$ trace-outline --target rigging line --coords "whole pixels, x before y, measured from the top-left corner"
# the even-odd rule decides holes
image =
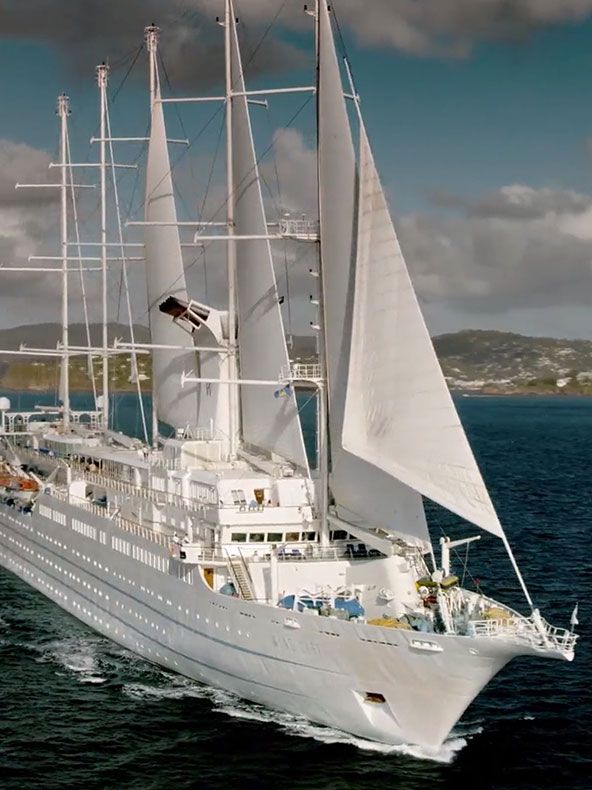
[[[213,220],[225,209],[231,197],[235,196],[243,185],[248,179],[258,168],[261,162],[273,147],[274,143],[271,143],[256,159],[254,164],[246,174],[239,184],[235,186],[232,195],[228,196],[218,208],[211,218]],[[279,131],[282,135],[295,121],[301,113],[312,100],[312,96],[308,96],[303,103],[290,118],[285,127]]]
[[[288,0],[283,0],[283,1],[265,30],[257,44],[250,54],[243,66],[243,71],[253,61],[261,47],[277,21],[277,20],[282,13],[287,4]],[[235,5],[238,10],[238,4],[235,4]]]
[[[334,5],[332,3],[331,10],[334,18],[339,40],[340,47],[342,54],[343,58],[347,60],[349,65],[349,60],[348,53],[341,27],[338,18]]]
[[[114,104],[133,69],[140,55],[144,48],[144,44],[143,41],[135,51],[134,57],[120,83],[112,95],[111,103]]]
[[[288,243],[286,238],[283,242],[283,254],[284,272],[286,292],[286,299],[287,327],[291,345],[293,341],[292,312],[289,274],[288,259]],[[271,120],[269,112],[266,113],[272,144],[272,159],[277,190],[278,202],[274,201],[278,215],[281,213],[283,200],[276,152],[276,148]]]
[[[177,159],[163,176],[160,182],[158,182],[154,187],[155,191],[168,176],[172,174],[174,170],[180,162],[187,154],[191,148],[201,137],[222,110],[225,105],[221,103],[211,116],[202,126],[195,136],[180,154]],[[146,205],[147,195],[142,202],[137,206],[134,209],[130,216],[134,216],[138,212]]]
[[[464,584],[465,578],[467,572],[469,555],[470,543],[467,543],[465,549],[465,558],[463,564],[463,573],[461,581],[461,588]]]
[[[82,252],[78,219],[78,214],[74,183],[74,175],[72,166],[69,131],[66,126],[66,152],[69,165],[69,175],[71,191],[72,211],[75,229],[76,247],[78,251],[78,261],[84,321],[88,346],[90,348],[92,347],[88,311],[84,273],[82,263]],[[97,395],[93,360],[91,352],[88,356],[88,371],[92,385],[93,398],[96,410],[98,409],[97,402]]]
[[[109,141],[109,148],[113,194],[116,212],[118,236],[120,246],[122,262],[122,273],[121,278],[125,285],[125,290],[131,342],[135,348],[135,334],[134,329],[126,262],[123,230],[120,207],[115,165],[114,152],[111,130],[110,115],[108,105],[106,103],[106,124]],[[145,441],[148,445],[148,433],[140,382],[137,355],[134,347],[131,354],[130,377],[135,379]]]
[[[206,203],[208,198],[212,183],[216,165],[218,158],[222,139],[225,128],[225,121],[224,116],[222,116],[214,153],[211,164],[205,189],[198,215],[200,218],[204,215]],[[207,261],[207,257],[204,250],[203,259],[204,281],[204,289],[206,304],[208,301],[208,284]]]
[[[254,165],[248,172],[240,183],[236,185],[232,195],[227,197],[214,213],[211,219],[213,219],[225,209],[231,197],[237,193],[248,178],[258,167],[261,160],[269,151],[272,145],[269,145],[256,160]],[[298,110],[294,113],[280,133],[289,128],[312,100],[312,95],[307,97]],[[168,293],[162,292],[147,308],[136,320],[140,320],[150,312]],[[168,285],[167,292],[174,287],[183,275],[179,275],[174,281]],[[199,258],[197,258],[184,269],[184,274],[188,271],[198,262]],[[204,245],[201,255],[210,247],[213,242]]]
[[[176,92],[173,88],[165,62],[160,49],[156,51],[164,74],[167,85],[172,96],[176,96]],[[174,102],[175,113],[179,122],[182,133],[184,137],[189,138],[183,122],[178,104]]]
[[[216,164],[218,157],[225,125],[225,119],[222,117],[215,148],[214,155],[210,169],[202,202],[199,211],[198,216],[202,217],[204,213],[206,203],[212,183]]]
[[[128,215],[131,210],[134,201],[140,178],[140,167],[138,167],[135,172],[135,176],[128,204]],[[143,156],[148,146],[147,142],[144,141],[137,156],[132,162],[132,164],[137,164],[142,156]],[[148,138],[150,130],[150,122],[148,122],[144,136],[144,137]]]
[[[226,105],[222,103],[214,112],[208,121],[201,128],[194,138],[190,139],[189,143],[179,155],[174,163],[170,167],[168,172],[163,176],[163,180],[170,175],[192,147],[199,139],[213,121]],[[281,13],[286,5],[288,0],[283,0],[281,5],[262,35],[257,44],[243,64],[243,72],[250,64],[263,44]],[[145,205],[145,199],[135,210],[133,215]],[[161,182],[155,186],[155,188],[159,186]],[[313,96],[309,96],[309,101]]]
[[[157,54],[170,92],[174,97],[176,93],[173,88],[171,82],[162,53],[159,47]],[[182,119],[180,109],[177,103],[174,103],[174,108],[180,127],[183,137],[188,138],[185,126]],[[193,184],[196,181],[193,158],[189,157],[190,169],[190,177]],[[190,216],[186,203],[178,188],[176,190],[185,210],[187,211],[188,216]]]

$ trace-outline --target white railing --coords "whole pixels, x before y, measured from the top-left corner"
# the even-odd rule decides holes
[[[65,492],[54,489],[50,496],[62,502],[84,510],[114,523],[118,528],[144,538],[160,545],[167,546],[171,543],[172,536],[151,529],[116,514],[110,514],[106,508],[76,497],[69,497]]]
[[[310,381],[315,383],[322,380],[322,375],[321,366],[317,364],[299,363],[292,363],[291,365],[282,367],[280,374],[281,381]]]
[[[282,544],[277,551],[277,557],[278,561],[289,561],[287,562],[305,561],[366,560],[384,559],[384,555],[378,553],[375,554],[352,552],[346,547],[321,547],[315,544],[309,543],[295,543]]]
[[[280,233],[285,237],[308,241],[317,241],[319,237],[319,225],[318,221],[305,219],[300,219],[282,218],[279,224]]]
[[[53,423],[57,422],[61,417],[63,411],[62,407],[46,407],[40,410],[30,411],[10,411],[2,412],[2,422],[0,426],[0,432],[15,433],[28,433],[30,423],[45,424],[49,427]],[[72,423],[77,424],[85,424],[92,429],[98,429],[102,423],[102,412],[90,410],[73,410],[69,412]]]
[[[182,429],[178,429],[176,438],[180,440],[208,441],[212,441],[218,438],[215,431],[210,427],[199,427],[189,425]]]
[[[222,553],[215,549],[209,548],[205,548],[199,544],[190,544],[180,543],[174,540],[171,542],[170,537],[167,542],[169,546],[170,553],[173,558],[189,564],[210,563],[227,564],[227,560]]]
[[[511,638],[523,641],[538,649],[551,648],[555,649],[562,653],[567,654],[573,653],[578,635],[564,628],[553,627],[541,617],[538,623],[533,617],[528,618],[521,616],[512,615],[507,618],[473,621],[469,623],[470,634],[477,637],[504,638]]]
[[[132,494],[152,501],[159,506],[168,504],[188,510],[202,512],[205,506],[218,503],[218,496],[216,488],[201,484],[203,497],[198,500],[184,497],[179,494],[149,488],[100,474],[96,472],[83,471],[84,478],[89,482],[117,491]]]

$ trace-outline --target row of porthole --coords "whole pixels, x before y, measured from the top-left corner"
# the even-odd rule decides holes
[[[127,609],[128,614],[132,614],[136,619],[148,625],[152,628],[159,632],[161,632],[163,636],[167,636],[165,630],[138,612],[134,610],[128,606],[126,608],[126,604],[116,600],[115,602],[115,606],[121,608],[123,612]]]
[[[99,597],[103,597],[103,593],[98,588],[94,587],[89,583],[81,579],[70,572],[64,570],[54,562],[37,553],[37,557],[60,572],[64,573],[75,580],[85,588],[99,595]],[[79,552],[72,549],[72,552],[86,561],[95,565],[102,569],[102,564]],[[122,580],[127,581],[133,586],[136,586],[136,583],[113,570],[112,573]],[[148,619],[134,612],[136,617],[148,624]],[[240,614],[251,619],[255,619],[254,615],[244,612],[240,612]],[[142,586],[142,591],[154,596],[154,591],[148,589]],[[19,547],[28,550],[25,546],[19,542],[16,542]],[[52,542],[58,542],[48,536],[43,536]],[[215,621],[214,626],[216,629],[220,627],[219,623]],[[189,617],[189,609],[185,607],[185,614]],[[196,612],[196,620],[200,621],[200,614]],[[210,624],[210,620],[207,616],[204,623]],[[240,637],[243,634],[242,630],[236,631]],[[250,639],[250,634],[245,631],[245,637]],[[171,599],[167,599],[167,605],[172,605]],[[178,609],[181,613],[184,609],[179,604]],[[58,544],[62,547],[67,550],[66,544]],[[162,595],[157,595],[158,599],[162,601]],[[226,631],[231,631],[230,627],[226,625]],[[8,540],[15,542],[11,535]],[[109,569],[105,567],[105,572],[109,573]],[[109,596],[105,595],[106,600],[109,600]],[[221,608],[226,609],[226,607],[219,605]],[[132,613],[131,607],[128,611]],[[159,626],[155,626],[157,631]],[[119,604],[124,608],[122,604]]]
[[[89,583],[83,580],[78,576],[62,569],[61,566],[37,552],[36,557],[58,571],[64,573],[86,588],[92,591],[102,597],[103,593]],[[18,541],[10,534],[6,535],[1,529],[0,532],[6,536],[10,542],[15,544],[20,548],[29,553],[34,553],[32,549],[30,549],[22,543]],[[93,562],[95,566],[97,566],[102,570],[102,565],[95,560],[91,560],[91,558],[72,549],[73,552],[78,556],[89,562]],[[129,581],[134,587],[136,583],[128,579],[114,570],[111,572],[122,580]],[[154,592],[142,586],[141,590],[146,593],[150,594],[154,597]],[[189,609],[185,607],[185,612],[186,616],[189,616]],[[172,605],[171,599],[167,599],[167,604]],[[178,610],[182,612],[183,608],[178,604]],[[201,615],[196,614],[196,619],[199,620]],[[105,572],[109,573],[109,569],[105,567]],[[205,622],[209,624],[209,619],[206,618]],[[162,596],[158,595],[158,599],[162,600]],[[48,538],[52,543],[55,540]],[[106,596],[106,600],[109,600],[109,596]],[[62,548],[67,549],[65,545]],[[215,627],[219,627],[217,623]],[[144,620],[148,623],[147,619]]]
[[[126,540],[112,536],[112,548],[129,557],[132,551],[135,559],[142,562],[152,568],[167,573],[166,563],[166,559],[141,548],[133,546]],[[90,539],[96,540],[96,528],[77,519],[71,519],[71,525],[72,529],[77,532],[84,535]],[[39,513],[64,525],[66,517],[64,514],[47,507],[44,505],[39,506]],[[101,530],[101,543],[106,544],[106,534]],[[183,580],[190,584],[194,582],[191,574]],[[145,558],[136,556],[140,552],[144,553],[147,558],[148,554],[152,562]],[[21,521],[9,515],[9,518],[17,523],[22,523]],[[83,554],[82,558],[89,562],[89,559]],[[60,543],[56,540],[56,544],[61,547]],[[81,556],[77,551],[76,556]],[[26,529],[32,529],[28,525]]]
[[[34,578],[37,582],[66,602],[68,601],[68,596],[38,575],[28,569],[21,563],[17,562],[2,551],[0,555],[26,576]],[[72,599],[71,606],[81,612],[100,625],[105,625],[106,629],[110,631],[111,627],[107,622],[103,623],[103,619],[81,604]],[[128,613],[132,613],[136,618],[148,624],[157,631],[162,631],[162,635],[166,637],[166,632],[157,625],[128,607]],[[60,566],[37,553],[36,557],[60,572],[65,573]],[[92,586],[73,574],[66,571],[65,574],[74,579],[90,590]],[[17,546],[33,554],[33,551],[16,540],[12,540]],[[103,593],[95,587],[92,587],[93,592],[103,598]],[[136,641],[135,646],[145,650],[145,644]],[[125,605],[115,600],[115,605],[125,609]],[[156,657],[163,657],[168,663],[168,658],[156,651]],[[109,601],[109,596],[104,594],[105,600]],[[114,633],[119,635],[119,629],[115,629]],[[122,636],[125,640],[125,635],[122,631]],[[174,660],[174,666],[179,665]],[[147,652],[152,653],[151,647]],[[1,529],[0,534],[5,534]]]
[[[60,566],[37,553],[37,557],[43,562],[45,562],[55,569],[65,574],[74,579],[84,587],[103,597],[103,593],[95,587],[93,587],[88,583],[71,573],[63,570]],[[162,631],[162,635],[166,637],[166,632],[157,625],[137,612],[133,611],[131,607],[127,607],[128,613],[133,615],[139,620],[149,625],[157,631]],[[92,612],[73,600],[72,605],[101,625],[103,624],[102,618],[92,614]],[[65,596],[56,588],[52,585],[44,581],[41,577],[37,576],[37,580],[45,587],[54,592],[60,597],[67,601],[67,596]],[[123,611],[126,608],[124,604],[116,600],[114,605],[119,606]],[[23,570],[25,574],[32,575],[21,565],[17,563],[17,567]],[[213,625],[216,629],[220,629],[220,623],[214,620]],[[204,621],[206,625],[210,625],[210,618],[205,616]],[[145,645],[136,642],[136,646],[143,650]],[[229,625],[225,625],[224,630],[229,633],[231,629]],[[250,632],[244,632],[245,638],[250,638]],[[240,628],[236,635],[242,636],[243,632]],[[200,614],[196,612],[196,620],[200,621]],[[19,547],[23,547],[18,541],[14,541]],[[105,600],[109,601],[109,596],[105,595]],[[185,609],[187,615],[189,615],[189,610]],[[114,633],[119,635],[117,628]],[[109,624],[105,624],[107,628],[110,628]],[[182,611],[182,607],[178,606],[179,610]],[[125,636],[122,632],[122,637],[125,638]],[[3,554],[1,556],[7,556]]]
[[[28,531],[32,531],[32,527],[30,523],[21,518],[17,516],[12,515],[12,513],[5,512],[2,518],[6,518],[16,524],[17,524],[23,528]]]
[[[36,581],[43,587],[47,589],[58,597],[66,602],[68,601],[68,596],[52,584],[46,581],[39,575],[30,570],[21,563],[18,562],[4,553],[5,552],[0,552],[0,556],[8,560],[9,563],[22,572],[23,575]]]

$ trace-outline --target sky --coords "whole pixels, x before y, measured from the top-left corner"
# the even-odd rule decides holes
[[[361,100],[365,121],[414,283],[433,335],[468,328],[491,328],[540,335],[592,338],[592,103],[589,99],[592,58],[592,0],[334,0],[333,6]],[[178,95],[216,94],[221,88],[223,32],[214,20],[223,10],[222,0],[43,0],[0,0],[0,52],[2,119],[0,126],[0,264],[25,266],[29,255],[57,255],[57,190],[14,191],[14,182],[56,180],[58,172],[47,167],[57,156],[56,96],[64,90],[71,98],[70,138],[73,155],[80,162],[96,160],[97,147],[88,145],[98,117],[94,66],[106,59],[110,64],[110,109],[113,134],[143,136],[147,128],[146,59],[141,49],[144,25],[156,20],[162,30],[163,92]],[[315,172],[313,103],[300,96],[270,98],[269,108],[251,108],[270,218],[279,211],[314,214]],[[249,87],[307,85],[313,82],[313,28],[300,0],[235,0]],[[191,138],[191,147],[172,146],[180,218],[210,218],[223,202],[223,155],[217,144],[223,118],[213,105],[190,107],[166,108],[170,136]],[[0,327],[59,319],[59,278],[54,274],[0,274]],[[275,250],[278,278],[290,331],[302,333],[313,318],[308,295],[309,252],[290,245]],[[224,276],[220,250],[211,250],[204,259],[189,252],[186,262],[192,295],[202,301],[221,302]],[[142,219],[142,146],[120,144],[115,151],[118,162],[138,162],[138,171],[121,171],[119,187],[124,218]],[[97,194],[88,190],[77,205],[82,238],[97,239]],[[134,321],[146,322],[140,264],[130,264]],[[117,269],[110,285],[111,317],[125,318]],[[72,318],[80,318],[80,288],[72,277]],[[98,293],[99,281],[90,273],[85,286],[91,303]],[[96,171],[76,171],[81,180],[96,182]]]

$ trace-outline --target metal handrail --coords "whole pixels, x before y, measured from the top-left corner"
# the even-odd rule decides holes
[[[551,646],[565,653],[570,653],[574,650],[578,635],[566,629],[552,626],[541,617],[538,624],[533,617],[528,618],[521,616],[513,616],[503,619],[497,619],[470,621],[469,625],[473,636],[500,637],[512,637],[524,640],[537,647]]]

